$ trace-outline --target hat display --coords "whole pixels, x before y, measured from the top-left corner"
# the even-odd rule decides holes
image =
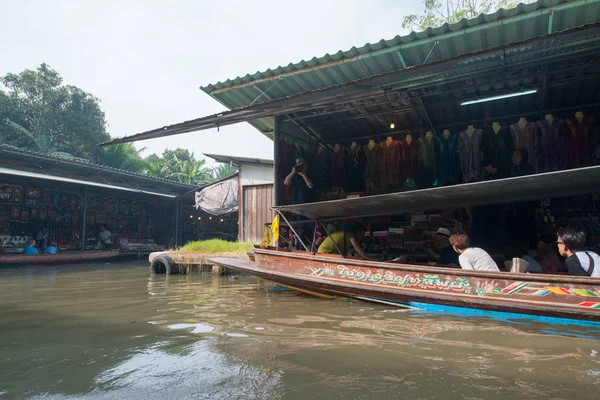
[[[306,163],[306,162],[303,158],[299,157],[301,158],[297,158],[294,167],[296,167]]]
[[[442,237],[449,238],[450,236],[450,232],[448,229],[444,228],[439,228],[436,233],[436,236],[440,236]]]

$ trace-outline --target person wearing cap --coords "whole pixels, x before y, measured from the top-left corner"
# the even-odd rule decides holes
[[[439,228],[435,235],[435,243],[436,251],[429,249],[428,250],[430,256],[434,261],[435,264],[446,265],[459,265],[458,254],[454,250],[452,246],[449,241],[450,233],[449,229],[443,228]]]
[[[302,158],[297,158],[296,162],[291,171],[284,181],[284,185],[288,186],[292,186],[292,204],[299,204],[312,202],[314,197],[314,185],[311,179],[307,175],[308,163]]]

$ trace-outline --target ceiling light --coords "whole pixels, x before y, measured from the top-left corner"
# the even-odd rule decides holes
[[[390,129],[394,129],[395,128],[395,124],[392,122],[390,125]]]
[[[537,93],[539,91],[536,89],[531,89],[533,90],[529,90],[518,92],[517,92],[501,95],[489,97],[477,99],[464,102],[461,103],[461,106],[464,106],[479,103],[491,101],[508,98],[513,97],[526,95],[533,94]]]
[[[193,218],[193,215],[190,215],[190,218]]]
[[[201,217],[198,217],[198,220],[201,220]]]

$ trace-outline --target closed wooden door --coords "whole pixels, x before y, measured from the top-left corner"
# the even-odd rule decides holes
[[[249,242],[260,243],[263,239],[265,224],[272,221],[272,212],[270,209],[273,203],[273,184],[265,184],[265,185],[243,186],[243,207],[242,211],[243,221],[243,228],[242,241]]]

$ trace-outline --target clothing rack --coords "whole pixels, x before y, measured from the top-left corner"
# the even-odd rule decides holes
[[[555,118],[564,119],[572,118],[575,112],[581,111],[587,116],[592,116],[595,118],[600,118],[600,103],[588,104],[590,105],[552,109],[539,111],[539,110],[495,117],[491,115],[487,121],[491,127],[492,122],[499,122],[501,126],[508,126],[517,122],[520,117],[526,117],[529,121],[534,122],[544,119],[546,114],[552,114]],[[413,135],[414,139],[418,139],[423,135],[423,131],[433,130],[428,127],[410,129],[402,129],[371,135],[366,135],[349,139],[328,141],[327,144],[344,143],[349,143],[354,141],[360,144],[366,144],[366,142],[361,141],[382,138],[390,136],[394,137],[400,135],[403,140],[407,134]],[[474,125],[476,129],[482,129],[485,120],[482,118],[473,120],[463,121],[456,123],[448,124],[434,125],[433,128],[439,132],[447,129],[454,133],[464,130],[469,125]]]

